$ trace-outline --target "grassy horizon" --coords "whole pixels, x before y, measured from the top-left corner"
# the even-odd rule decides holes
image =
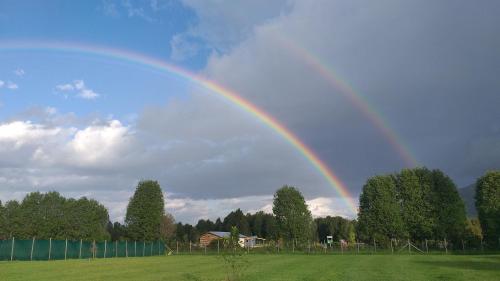
[[[393,280],[500,280],[500,255],[346,255],[319,255],[315,256],[301,255],[250,255],[245,257],[249,265],[243,280]],[[187,255],[180,256],[170,256],[138,258],[120,258],[85,260],[38,261],[0,262],[0,280],[124,280],[225,280],[225,269],[221,258],[217,256]]]

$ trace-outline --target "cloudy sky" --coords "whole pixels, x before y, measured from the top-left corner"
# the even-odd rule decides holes
[[[72,197],[88,196],[105,203],[113,220],[122,220],[127,203],[139,179],[157,179],[165,192],[167,209],[181,222],[194,222],[200,218],[217,218],[238,207],[246,211],[271,210],[272,193],[283,184],[296,185],[304,194],[314,215],[355,216],[340,195],[307,159],[282,136],[250,113],[185,78],[131,61],[67,49],[38,48],[42,44],[107,47],[139,54],[172,64],[228,88],[278,120],[315,153],[344,184],[355,202],[366,179],[374,174],[389,173],[415,165],[442,169],[461,187],[472,183],[487,170],[500,168],[500,1],[260,1],[207,0],[91,1],[26,1],[0,0],[0,200],[21,199],[27,192],[55,190]]]

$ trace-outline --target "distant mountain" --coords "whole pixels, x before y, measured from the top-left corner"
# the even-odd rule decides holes
[[[467,216],[470,217],[477,217],[477,211],[475,207],[475,198],[474,200],[475,192],[475,184],[471,184],[471,185],[461,188],[458,189],[458,191],[465,204]]]

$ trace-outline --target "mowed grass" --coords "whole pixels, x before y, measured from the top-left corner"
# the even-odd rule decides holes
[[[243,280],[354,280],[500,280],[500,255],[478,256],[440,255],[313,255],[251,255],[246,257],[249,265]],[[192,255],[174,256],[135,258],[122,258],[87,260],[83,260],[23,262],[0,262],[0,280],[54,280],[58,281],[69,280],[225,280],[225,270],[222,258],[215,256]]]

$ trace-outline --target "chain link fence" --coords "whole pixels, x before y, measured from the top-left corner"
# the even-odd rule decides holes
[[[251,247],[241,248],[250,254],[354,254],[454,254],[479,254],[498,253],[500,249],[489,247],[481,241],[476,242],[464,241],[452,242],[445,240],[430,240],[416,241],[393,239],[383,242],[374,240],[369,243],[365,242],[356,242],[352,243],[344,242],[336,242],[329,244],[314,242],[298,242],[270,241],[256,247]],[[222,240],[216,240],[206,246],[197,243],[172,241],[168,243],[168,250],[170,254],[177,254],[181,255],[190,254],[216,255],[228,250],[224,248]]]
[[[27,240],[20,240],[13,238],[6,240],[0,240],[0,260],[54,260],[77,259],[100,258],[129,257],[137,257],[156,256],[163,255],[166,251],[166,245],[161,241],[114,241],[54,240],[50,239],[46,240],[39,240],[35,239]]]

